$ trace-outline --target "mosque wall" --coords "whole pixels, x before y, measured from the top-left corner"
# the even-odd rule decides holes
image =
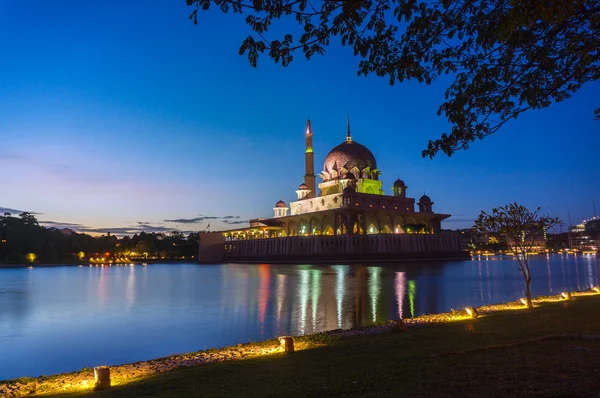
[[[224,261],[249,260],[254,259],[268,261],[272,259],[292,260],[301,258],[304,254],[316,260],[322,258],[335,258],[335,256],[354,256],[358,255],[362,258],[384,259],[405,258],[464,258],[468,255],[464,253],[460,236],[453,234],[421,235],[402,234],[404,235],[340,236],[326,236],[294,237],[239,241],[229,241],[224,243]]]
[[[291,215],[297,215],[315,212],[325,210],[336,209],[341,207],[342,203],[342,193],[322,196],[310,199],[306,199],[290,203]]]

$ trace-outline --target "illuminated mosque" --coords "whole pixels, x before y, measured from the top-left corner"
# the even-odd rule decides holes
[[[403,180],[397,178],[391,189],[393,195],[385,195],[376,159],[368,148],[353,140],[349,123],[345,141],[333,148],[326,156],[322,170],[319,174],[321,181],[316,187],[313,145],[313,134],[310,121],[308,121],[305,135],[306,143],[304,180],[296,190],[297,200],[287,205],[282,199],[275,204],[273,218],[250,220],[250,227],[223,232],[223,236],[229,240],[251,239],[262,237],[309,236],[318,235],[353,235],[419,233],[439,233],[441,221],[451,216],[433,212],[433,203],[427,195],[422,195],[417,203],[418,211],[415,211],[415,199],[407,196],[407,187]]]
[[[319,174],[321,181],[317,187],[314,163],[313,140],[313,131],[309,120],[306,127],[305,170],[304,180],[296,190],[297,200],[288,204],[281,200],[275,203],[273,218],[250,219],[247,227],[204,234],[200,234],[199,262],[235,261],[328,261],[346,259],[350,261],[371,260],[423,259],[442,258],[466,258],[459,237],[441,232],[441,221],[451,216],[447,214],[434,213],[432,200],[425,194],[417,201],[407,195],[407,186],[403,180],[397,179],[391,188],[392,195],[385,195],[375,155],[367,148],[352,139],[349,122],[345,140],[330,151],[325,158],[323,169]]]

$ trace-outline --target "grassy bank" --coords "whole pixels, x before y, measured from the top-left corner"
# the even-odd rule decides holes
[[[94,392],[89,388],[70,391],[65,386],[59,395],[60,383],[55,388],[45,387],[40,379],[37,392],[53,396],[77,396],[91,394],[108,397],[179,396],[290,396],[304,397],[339,396],[478,396],[599,396],[600,387],[600,295],[575,295],[573,300],[560,301],[556,298],[538,304],[534,310],[518,309],[516,305],[504,307],[504,311],[484,313],[478,320],[471,320],[451,314],[429,318],[443,323],[412,325],[404,332],[369,333],[369,329],[362,332],[324,334],[298,339],[299,352],[291,354],[282,354],[273,341],[255,344],[253,353],[241,354],[232,360],[124,379],[115,374],[116,386],[103,392]],[[464,331],[467,323],[475,325],[472,335]]]

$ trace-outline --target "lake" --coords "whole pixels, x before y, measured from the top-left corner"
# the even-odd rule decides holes
[[[516,300],[524,296],[524,283],[515,259],[491,260],[477,259],[467,261],[441,262],[412,262],[378,265],[259,265],[229,264],[211,265],[183,264],[161,264],[126,266],[66,266],[0,270],[0,379],[65,372],[105,364],[109,365],[139,361],[179,353],[266,339],[285,334],[299,335],[340,328],[350,328],[398,318]],[[587,289],[600,284],[600,258],[595,256],[541,255],[530,258],[533,276],[532,292],[534,296]]]

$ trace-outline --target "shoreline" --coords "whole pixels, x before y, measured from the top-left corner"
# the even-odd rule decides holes
[[[111,378],[113,386],[123,385],[137,379],[178,369],[201,366],[208,364],[233,361],[283,353],[283,349],[277,339],[274,338],[259,342],[251,342],[230,346],[180,354],[126,364],[110,365]],[[25,377],[9,380],[0,380],[0,396],[15,397],[40,393],[65,393],[91,391],[94,386],[94,372],[89,367],[73,372],[37,377]],[[400,331],[398,320],[388,320],[387,322],[366,327],[351,329],[337,329],[304,336],[294,336],[294,344],[297,351],[321,347],[331,342],[373,335]],[[437,314],[430,314],[403,320],[405,327],[412,328],[440,324],[473,320],[465,308]],[[505,303],[475,307],[479,316],[509,311],[528,310],[519,300]],[[553,296],[541,296],[533,299],[534,305],[562,302],[568,306],[571,299],[566,298],[561,294]],[[600,292],[592,289],[570,293],[573,300],[578,297],[599,296]]]
[[[138,259],[127,262],[112,263],[104,262],[103,263],[97,262],[91,263],[88,261],[64,262],[60,263],[53,262],[49,263],[36,263],[16,264],[4,263],[0,262],[0,269],[34,268],[39,268],[62,267],[62,266],[71,267],[78,266],[83,267],[87,266],[91,267],[96,266],[116,266],[145,265],[150,265],[158,263],[175,264],[198,264],[197,260],[189,259],[152,259],[136,260]]]

